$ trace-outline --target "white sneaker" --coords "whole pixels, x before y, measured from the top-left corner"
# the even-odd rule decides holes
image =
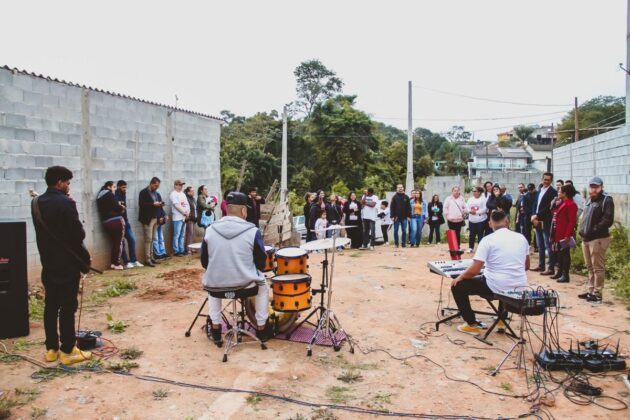
[[[374,246],[370,246],[369,249],[373,251],[374,250]]]
[[[114,270],[124,270],[124,267],[121,265],[117,265],[111,264],[110,268]]]
[[[135,264],[131,262],[130,262],[126,264],[126,267],[127,269],[131,269],[135,267]]]
[[[136,263],[132,263],[136,266],[134,267],[143,267],[145,266],[138,261],[134,262]]]

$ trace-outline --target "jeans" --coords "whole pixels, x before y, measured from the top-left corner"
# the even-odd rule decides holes
[[[126,240],[126,247],[125,245],[125,241],[123,241],[123,247],[122,258],[125,264],[130,262],[134,263],[137,261],[136,252],[135,248],[136,244],[132,229],[130,223],[125,222],[125,228],[124,237]]]
[[[432,243],[434,234],[435,234],[435,243],[437,244],[441,242],[440,225],[441,224],[435,223],[429,223],[430,231],[429,229],[429,234],[428,243],[430,244]]]
[[[173,229],[172,246],[174,254],[180,254],[185,252],[184,245],[185,240],[186,226],[184,220],[177,220],[172,222]]]
[[[51,271],[44,268],[42,271],[42,281],[45,290],[44,325],[46,340],[46,349],[60,350],[65,353],[70,353],[74,347],[76,342],[75,331],[75,315],[78,305],[77,295],[79,290],[80,278],[80,272]],[[56,328],[59,322],[59,334]],[[58,344],[61,337],[61,348]]]
[[[411,246],[417,245],[419,246],[421,242],[422,236],[422,230],[424,223],[424,216],[412,216],[410,220],[410,231],[411,239],[410,237]]]
[[[399,227],[402,227],[402,245],[406,247],[407,235],[407,219],[405,218],[397,218],[393,225],[394,227],[394,233],[393,231],[394,241],[395,245],[398,246],[399,244],[399,240],[398,231]]]
[[[163,225],[157,225],[153,239],[153,250],[154,256],[159,256],[166,255],[165,243],[164,239],[163,230]]]
[[[470,303],[469,296],[474,295],[485,297],[489,297],[493,296],[492,290],[487,286],[485,278],[475,278],[460,281],[453,287],[451,289],[454,299],[462,317],[467,324],[472,325],[476,325],[476,317]]]
[[[363,247],[371,246],[375,246],[375,220],[363,219]]]
[[[469,221],[469,248],[474,249],[475,241],[476,239],[478,244],[480,242],[484,236],[486,221],[479,222],[475,223]]]
[[[543,227],[541,229],[540,225],[536,229],[536,240],[538,248],[539,256],[539,268],[544,269],[545,265],[546,257],[545,252],[547,249],[549,258],[548,265],[549,270],[554,268],[555,262],[555,253],[551,250],[550,241],[550,230],[551,228],[550,223],[548,224],[543,223]]]

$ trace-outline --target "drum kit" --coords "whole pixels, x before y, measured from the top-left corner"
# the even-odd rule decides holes
[[[275,274],[267,277],[271,284],[270,294],[269,315],[275,325],[276,333],[285,333],[287,338],[306,323],[312,325],[315,329],[307,347],[307,355],[312,356],[312,349],[318,338],[329,339],[332,343],[335,351],[339,351],[343,340],[348,340],[350,352],[354,354],[354,346],[350,337],[343,329],[337,317],[331,308],[332,302],[333,280],[335,255],[337,248],[350,244],[350,239],[337,237],[342,228],[348,229],[354,226],[346,226],[334,225],[325,230],[331,232],[331,237],[306,243],[300,247],[286,247],[278,249],[270,246],[265,247],[267,258],[264,272]],[[320,285],[318,289],[311,288],[312,277],[308,272],[308,252],[323,250],[325,254],[322,263],[322,276]],[[251,297],[246,304],[246,312],[249,319],[255,323],[255,298]],[[299,314],[312,308],[313,297],[320,293],[320,303],[302,320],[296,324]],[[332,254],[330,264],[327,256],[330,250]],[[309,321],[314,317],[318,318],[316,323]]]

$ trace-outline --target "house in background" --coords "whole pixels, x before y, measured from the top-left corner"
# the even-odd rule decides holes
[[[551,143],[547,144],[543,144],[527,143],[524,149],[531,155],[532,161],[531,165],[533,169],[537,170],[542,172],[551,171],[551,161],[553,153],[553,146]]]
[[[488,145],[476,148],[472,151],[472,155],[468,162],[468,173],[469,177],[475,177],[479,171],[489,171],[512,172],[514,171],[523,172],[531,171],[535,169],[530,165],[532,161],[532,157],[528,151],[523,148],[500,147],[496,142]]]

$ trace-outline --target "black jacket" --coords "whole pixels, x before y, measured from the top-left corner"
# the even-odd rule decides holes
[[[326,206],[327,218],[329,225],[336,224],[341,224],[343,217],[343,209],[339,202],[335,202],[334,204],[327,204]]]
[[[494,196],[495,195],[490,195],[486,202],[486,207],[489,215],[493,211],[491,210],[502,209],[509,217],[509,213],[512,203],[502,195],[498,197]]]
[[[310,209],[311,203],[307,201],[304,206],[303,209],[304,221],[304,225],[308,230],[310,227]]]
[[[537,193],[535,192],[527,192],[523,198],[522,204],[524,213],[524,215],[528,217],[529,219],[533,215],[534,207],[536,204],[537,197]]]
[[[120,205],[124,206],[123,213],[122,215],[126,223],[128,223],[128,216],[126,208],[127,208],[126,197],[126,193],[122,193],[119,189],[117,189],[114,194],[114,196],[116,200]]]
[[[533,203],[533,207],[532,214],[537,216],[538,220],[550,226],[552,219],[551,205],[557,196],[557,192],[551,185],[544,195],[541,200],[540,205],[538,205],[538,198],[542,191],[539,188],[536,198]],[[538,211],[535,210],[538,206]]]
[[[428,206],[428,221],[429,225],[440,225],[445,223],[445,221],[443,215],[443,203],[439,201],[436,203],[429,203]],[[438,209],[436,213],[433,209],[434,205],[437,205]],[[437,216],[438,220],[433,220],[433,216]]]
[[[390,204],[390,218],[400,218],[405,219],[410,217],[410,198],[406,194],[396,192],[392,198]]]
[[[149,187],[147,187],[140,191],[138,201],[139,215],[138,219],[141,223],[145,225],[149,225],[152,219],[157,217],[157,211],[159,207],[154,206],[154,200],[151,196],[149,191]],[[161,196],[156,189],[155,193],[157,197],[157,201],[162,202]]]
[[[614,202],[612,197],[604,193],[596,200],[587,199],[582,218],[582,223],[579,233],[585,241],[592,241],[590,240],[605,238],[609,236],[609,229],[612,225],[614,220]]]
[[[320,202],[316,201],[315,201],[311,203],[309,210],[309,224],[308,229],[312,231],[313,230],[315,229],[315,224],[318,218],[320,218],[321,212],[322,211]],[[326,210],[328,208],[328,204],[326,204],[325,206]]]
[[[246,220],[252,223],[259,228],[259,223],[261,211],[261,204],[265,204],[265,199],[261,198],[260,200],[256,200],[255,204],[253,199],[248,195],[247,198],[247,216]]]
[[[122,217],[124,209],[117,201],[114,195],[110,190],[106,189],[101,189],[98,194],[96,202],[101,222],[117,217]]]
[[[83,245],[85,237],[85,232],[79,218],[75,202],[61,191],[49,186],[46,192],[38,197],[38,204],[43,221],[52,233],[61,243],[57,242],[44,228],[37,223],[33,217],[36,235],[36,239],[43,270],[48,271],[69,273],[71,279],[75,279],[78,275],[82,268],[89,267],[90,255]],[[67,250],[68,248],[81,258],[81,263]],[[64,276],[54,276],[55,279],[64,279]]]
[[[197,220],[197,216],[196,201],[194,197],[191,197],[186,194],[187,199],[188,201],[190,212],[188,217],[188,221],[192,222],[196,222]]]

